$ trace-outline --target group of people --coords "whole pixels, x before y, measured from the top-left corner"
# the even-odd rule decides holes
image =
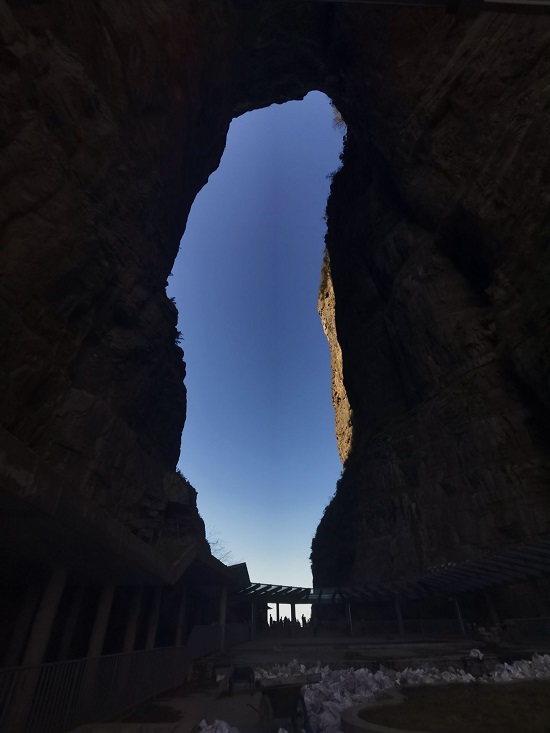
[[[293,620],[285,616],[277,620],[271,614],[269,618],[269,626],[271,630],[286,631],[291,634],[293,630],[307,629],[316,633],[318,626],[318,622],[316,618],[307,619],[303,613],[301,617],[301,622],[297,619]]]

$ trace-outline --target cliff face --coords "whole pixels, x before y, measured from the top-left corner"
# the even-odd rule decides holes
[[[332,384],[332,398],[335,415],[335,426],[338,449],[341,462],[345,464],[351,449],[353,437],[353,428],[352,415],[344,383],[343,370],[343,359],[335,322],[335,297],[330,266],[330,260],[327,252],[325,252],[322,269],[318,301],[318,310],[324,332],[329,343],[331,358]]]
[[[0,2],[0,195],[2,344],[0,358],[1,424],[75,485],[148,540],[167,533],[202,534],[193,489],[174,473],[185,416],[184,362],[177,342],[176,311],[164,291],[192,201],[219,162],[232,116],[319,89],[332,96],[349,126],[343,169],[334,179],[328,213],[327,247],[330,260],[319,310],[332,347],[337,428],[346,470],[314,540],[312,559],[316,584],[387,578],[548,529],[549,444],[547,430],[550,405],[548,159],[549,20],[545,17],[487,15],[462,22],[442,12],[248,0],[45,0]]]
[[[205,534],[196,510],[194,490],[175,473],[186,406],[185,367],[178,341],[176,309],[164,292],[192,201],[219,162],[232,116],[255,107],[300,96],[319,84],[324,72],[318,39],[323,37],[324,14],[305,10],[289,17],[270,3],[231,2],[223,0],[161,0],[0,2],[0,228],[2,241],[0,390],[1,424],[65,477],[75,488],[100,503],[143,538],[154,541],[172,529],[172,514],[178,514],[179,534]]]
[[[72,482],[75,488],[102,504],[146,539],[154,539],[162,523],[167,487],[178,481],[174,471],[185,414],[184,363],[176,339],[177,310],[165,295],[166,282],[194,192],[189,182],[200,188],[219,157],[230,116],[222,71],[214,79],[200,48],[213,34],[221,58],[230,42],[208,13],[194,13],[192,34],[189,10],[179,4],[68,2],[2,5],[2,223],[3,326],[7,328],[2,359],[2,424]],[[188,532],[201,531],[192,492],[180,481],[181,505],[191,504]],[[203,111],[211,96],[219,102],[221,112],[211,118]],[[199,139],[206,150],[200,161],[194,153]],[[225,69],[214,51],[211,63]],[[186,111],[194,99],[192,116]]]
[[[345,83],[334,99],[350,128],[342,168],[334,179],[328,207],[327,241],[334,291],[336,332],[343,356],[343,381],[353,413],[354,441],[339,488],[316,533],[312,555],[315,584],[351,583],[417,574],[430,565],[467,557],[550,529],[550,393],[550,273],[548,200],[550,195],[550,150],[547,141],[550,65],[549,18],[487,15],[463,23],[433,11],[404,11],[376,20],[351,9],[340,15],[336,37],[346,38]]]

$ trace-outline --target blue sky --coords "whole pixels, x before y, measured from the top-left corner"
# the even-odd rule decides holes
[[[292,102],[249,113],[233,121],[221,165],[195,200],[167,292],[176,299],[187,367],[188,413],[182,440],[179,468],[197,489],[199,509],[209,532],[216,534],[231,553],[233,562],[246,560],[252,581],[311,586],[309,558],[311,540],[325,506],[333,493],[341,470],[334,433],[329,352],[317,312],[317,296],[324,243],[325,224],[323,216],[330,183],[326,176],[338,168],[343,134],[334,128],[332,111],[326,96],[313,92],[303,102]]]

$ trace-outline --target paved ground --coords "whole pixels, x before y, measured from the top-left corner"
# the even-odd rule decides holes
[[[472,647],[479,643],[471,640],[411,639],[407,640],[389,637],[385,639],[363,637],[304,637],[294,639],[284,638],[262,639],[235,647],[231,651],[231,656],[235,663],[256,666],[277,663],[286,663],[295,658],[307,665],[320,661],[323,665],[328,664],[332,666],[350,666],[354,661],[367,663],[378,661],[422,659],[436,657],[459,656],[469,652]]]
[[[370,665],[381,663],[403,667],[422,663],[437,658],[452,664],[468,654],[473,645],[473,641],[409,640],[396,639],[333,637],[311,637],[292,638],[282,637],[261,639],[232,648],[229,654],[222,656],[214,655],[196,665],[197,676],[202,676],[202,682],[196,680],[185,689],[172,692],[153,704],[149,704],[133,712],[128,721],[146,723],[156,721],[165,725],[171,723],[170,733],[191,733],[204,718],[210,724],[216,719],[227,721],[242,733],[251,733],[258,728],[259,692],[250,695],[247,690],[240,690],[232,697],[217,695],[217,687],[207,680],[214,666],[228,662],[240,666],[265,666],[277,663],[287,663],[296,658],[307,666],[313,665],[319,662],[333,666]]]
[[[258,712],[260,694],[256,691],[253,695],[242,689],[237,691],[233,697],[219,696],[217,687],[212,681],[213,666],[223,662],[246,666],[263,666],[275,663],[287,663],[295,658],[307,666],[314,665],[317,661],[335,667],[384,665],[399,668],[437,663],[446,666],[459,663],[478,642],[470,640],[401,639],[397,638],[317,637],[303,637],[295,638],[280,637],[262,639],[235,647],[225,657],[213,656],[196,663],[194,679],[183,689],[173,691],[135,710],[121,722],[110,724],[84,726],[78,733],[193,733],[203,719],[210,723],[217,719],[226,721],[239,729],[240,733],[258,733]],[[513,650],[508,653],[515,658],[530,657],[530,650]]]

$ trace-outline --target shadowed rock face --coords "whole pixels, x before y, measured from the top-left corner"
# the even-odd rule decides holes
[[[326,9],[285,16],[276,3],[169,0],[0,2],[0,160],[2,261],[1,298],[2,345],[0,380],[1,424],[73,483],[74,487],[110,509],[121,521],[151,541],[171,528],[166,502],[180,501],[179,533],[204,534],[192,488],[175,473],[186,409],[183,352],[177,344],[177,311],[164,292],[192,201],[219,163],[231,117],[247,110],[296,97],[319,85],[326,74],[318,39],[324,37]]]
[[[329,201],[327,242],[334,289],[336,331],[343,356],[343,379],[353,415],[353,443],[338,490],[319,527],[311,549],[315,584],[351,583],[417,574],[430,565],[466,557],[549,529],[550,447],[550,276],[548,198],[550,191],[550,149],[547,143],[550,22],[548,18],[485,15],[464,24],[436,12],[401,12],[375,24],[355,11],[340,16],[338,35],[347,38],[347,49],[352,49],[336,101],[350,128],[341,171],[335,176]]]
[[[184,365],[176,331],[177,313],[164,291],[192,201],[219,162],[232,116],[319,89],[332,96],[349,125],[343,169],[335,176],[328,208],[327,245],[333,291],[323,313],[335,365],[334,389],[341,454],[348,455],[344,475],[317,531],[312,554],[315,584],[395,577],[549,529],[550,285],[548,200],[550,195],[548,130],[550,21],[545,17],[485,15],[461,22],[443,12],[228,0],[157,0],[0,2],[0,227],[2,242],[0,400],[2,425],[66,477],[147,540],[171,531],[175,513],[189,534],[203,533],[193,489],[174,474],[185,415]]]

